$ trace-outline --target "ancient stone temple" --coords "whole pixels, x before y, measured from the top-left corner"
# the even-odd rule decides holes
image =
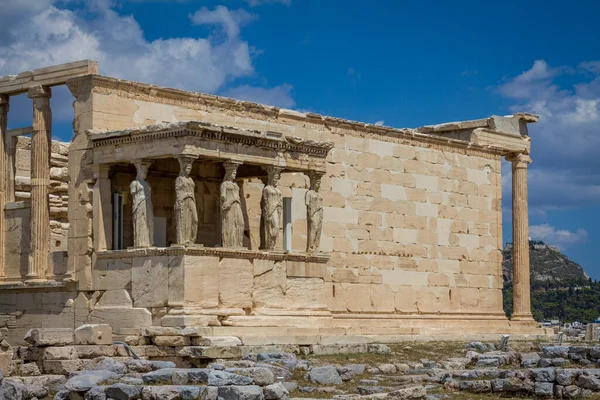
[[[30,328],[76,328],[84,324],[109,324],[116,339],[134,336],[151,327],[175,328],[196,327],[209,336],[235,336],[248,345],[388,342],[424,338],[450,339],[489,336],[542,334],[530,313],[528,238],[527,167],[531,160],[527,124],[538,121],[535,115],[519,114],[409,129],[397,129],[100,76],[95,62],[87,61],[51,67],[0,78],[0,331],[9,344],[19,344]],[[514,316],[508,321],[502,309],[502,262],[501,159],[512,162],[514,266]],[[71,143],[52,142],[52,86],[67,85],[75,100]],[[29,93],[33,111],[32,126],[6,130],[11,95]]]

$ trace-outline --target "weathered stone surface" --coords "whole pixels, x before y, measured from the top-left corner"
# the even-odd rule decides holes
[[[228,372],[233,373],[240,375],[251,377],[256,385],[263,386],[269,385],[275,382],[275,375],[270,369],[262,367],[252,367],[248,368],[228,368],[224,371]]]
[[[460,389],[466,391],[477,393],[483,393],[491,391],[492,387],[491,385],[491,381],[483,380],[477,380],[473,381],[461,381],[459,385]]]
[[[534,386],[534,392],[536,396],[547,397],[551,397],[554,393],[554,384],[550,382],[536,382]]]
[[[142,380],[147,384],[157,385],[158,384],[172,384],[172,375],[178,370],[175,368],[164,368],[158,370],[147,373],[142,375]]]
[[[35,328],[28,331],[23,339],[34,346],[63,346],[73,344],[73,330],[68,328]]]
[[[204,336],[196,340],[196,344],[199,346],[227,346],[225,347],[241,346],[242,344],[241,340],[237,337],[231,336]]]
[[[107,400],[107,397],[105,391],[105,386],[95,386],[90,389],[90,390],[86,392],[84,396],[84,400]]]
[[[336,367],[340,377],[343,381],[347,381],[353,379],[356,375],[360,375],[365,372],[366,364],[349,364],[347,365]]]
[[[414,386],[416,387],[411,387],[399,389],[391,392],[388,395],[389,398],[400,399],[423,399],[427,397],[426,389],[422,386]]]
[[[45,360],[42,362],[43,368],[45,374],[52,374],[71,375],[69,374],[82,370],[85,364],[85,361],[76,359],[74,360]]]
[[[186,357],[204,359],[231,358],[240,358],[242,354],[241,352],[241,348],[237,346],[233,347],[229,346],[218,346],[214,347],[200,346],[189,346],[181,349],[178,354],[181,356]]]
[[[142,373],[149,372],[153,370],[153,362],[148,360],[140,360],[135,359],[131,360],[126,360],[125,365],[130,372],[137,372]],[[171,367],[174,368],[176,364],[172,364]]]
[[[208,369],[176,369],[172,374],[172,380],[173,384],[178,385],[185,385],[206,384],[208,381],[210,370]]]
[[[572,385],[574,382],[575,378],[579,372],[579,370],[575,369],[560,369],[560,368],[556,370],[556,381],[559,385],[568,386]]]
[[[218,388],[218,393],[219,399],[226,400],[264,400],[263,389],[258,386],[223,386]]]
[[[43,387],[47,389],[52,392],[57,392],[63,387],[67,380],[65,376],[61,375],[42,375],[40,376],[26,377],[22,377],[23,383],[29,385]]]
[[[85,370],[107,370],[115,373],[121,375],[127,374],[127,368],[125,364],[121,362],[111,358],[107,357],[100,357],[88,362],[85,366]]]
[[[88,390],[92,387],[100,384],[103,382],[117,379],[121,376],[111,371],[103,370],[96,370],[94,371],[85,371],[78,374],[69,379],[65,384],[65,388],[71,391],[78,392],[84,392]]]
[[[265,400],[274,400],[287,399],[289,394],[287,389],[283,383],[274,383],[276,384],[271,384],[267,386],[263,389]]]
[[[584,375],[580,375],[577,379],[578,386],[585,389],[596,390],[600,390],[600,378],[594,376]]]
[[[152,339],[155,346],[179,346],[177,347],[189,346],[191,342],[189,337],[179,336],[156,336]]]
[[[117,383],[106,388],[105,392],[108,397],[115,400],[136,400],[141,397],[142,387],[140,386],[129,385],[121,383]]]
[[[566,358],[568,357],[569,350],[569,346],[544,346],[541,348],[543,355],[543,357],[548,358],[555,358],[559,357]]]
[[[224,371],[214,370],[209,370],[208,379],[208,385],[213,386],[218,386],[245,385],[249,385],[253,383],[253,379],[249,377],[242,376]]]
[[[334,366],[324,366],[322,367],[315,367],[309,371],[309,378],[311,382],[322,385],[337,385],[342,384],[342,380],[337,370]]]
[[[540,361],[540,357],[538,353],[521,353],[521,365],[525,368],[533,368],[537,367]]]
[[[539,368],[535,369],[532,369],[531,372],[533,379],[539,382],[552,382],[554,381],[556,376],[556,372],[555,368]]]
[[[78,354],[74,347],[70,346],[63,347],[48,347],[44,349],[43,356],[43,360],[71,360],[77,358]]]
[[[176,386],[169,385],[165,386],[147,386],[142,389],[141,400],[194,400],[198,399],[209,400],[216,400],[218,395],[217,388],[210,387],[190,386]]]
[[[108,345],[112,344],[112,329],[110,325],[106,324],[85,324],[75,329],[74,334],[74,343],[77,345]]]

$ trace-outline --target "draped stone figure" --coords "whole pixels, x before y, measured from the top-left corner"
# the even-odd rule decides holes
[[[153,209],[151,194],[151,188],[146,179],[150,162],[142,160],[133,161],[137,171],[136,179],[130,185],[130,191],[132,196],[133,220],[133,225],[134,247],[149,247],[153,245],[154,238]]]
[[[174,207],[174,213],[176,224],[176,236],[177,244],[194,244],[196,241],[198,226],[198,217],[195,196],[195,184],[190,175],[195,157],[185,157],[183,156],[179,158],[180,168],[180,174],[176,179],[175,183],[176,199]]]
[[[220,188],[220,194],[222,241],[222,247],[238,248],[243,247],[244,221],[239,191],[239,186],[234,181],[237,173],[237,169],[240,163],[234,162],[224,162],[225,172],[225,176]]]
[[[318,192],[321,182],[321,175],[315,174],[310,174],[310,189],[306,192],[305,199],[307,210],[307,253],[314,253],[319,251],[323,220],[323,201],[322,197]]]
[[[280,190],[277,186],[280,178],[281,169],[276,167],[268,167],[264,169],[268,172],[268,180],[262,191],[261,206],[262,213],[261,218],[261,237],[262,241],[261,248],[269,250],[275,249],[280,228],[280,224],[282,213],[282,194]]]

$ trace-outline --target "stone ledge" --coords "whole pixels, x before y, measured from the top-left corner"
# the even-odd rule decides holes
[[[209,256],[214,256],[224,258],[261,259],[279,261],[299,261],[319,263],[327,263],[330,257],[330,253],[318,253],[314,254],[304,253],[290,253],[274,251],[273,252],[260,250],[234,249],[201,247],[193,246],[191,247],[165,247],[133,248],[122,250],[116,250],[102,251],[97,253],[97,259],[111,259],[129,257],[136,257],[159,256],[169,255],[173,256],[180,255]]]
[[[71,282],[66,281],[48,280],[23,280],[21,281],[8,281],[0,282],[0,290],[12,290],[35,289],[47,289],[66,288]]]

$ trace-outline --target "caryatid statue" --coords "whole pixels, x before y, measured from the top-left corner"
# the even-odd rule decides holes
[[[236,177],[238,167],[241,163],[239,162],[229,161],[224,163],[225,171],[225,176],[220,188],[220,201],[222,224],[221,223],[222,237],[222,247],[238,248],[243,247],[244,223],[238,184],[234,181]]]
[[[136,179],[130,185],[130,191],[132,196],[133,220],[133,225],[134,247],[149,247],[153,245],[154,238],[153,209],[151,194],[151,188],[146,179],[151,162],[144,160],[137,160],[133,162],[137,171]]]
[[[272,166],[264,168],[267,172],[268,176],[267,182],[262,191],[261,206],[262,213],[261,220],[261,237],[262,241],[261,246],[262,249],[271,250],[275,249],[280,228],[280,223],[282,215],[282,194],[280,190],[277,186],[280,178],[281,168]]]
[[[176,236],[177,244],[187,245],[188,244],[194,244],[196,241],[198,226],[198,217],[195,196],[195,184],[190,175],[195,157],[191,156],[181,156],[178,158],[180,166],[180,173],[175,182],[175,186],[176,198],[174,208],[174,212],[176,224]]]
[[[323,201],[322,197],[318,192],[321,182],[322,174],[312,173],[310,175],[310,188],[305,195],[305,201],[307,209],[307,253],[314,253],[319,251],[321,235],[323,223]]]

